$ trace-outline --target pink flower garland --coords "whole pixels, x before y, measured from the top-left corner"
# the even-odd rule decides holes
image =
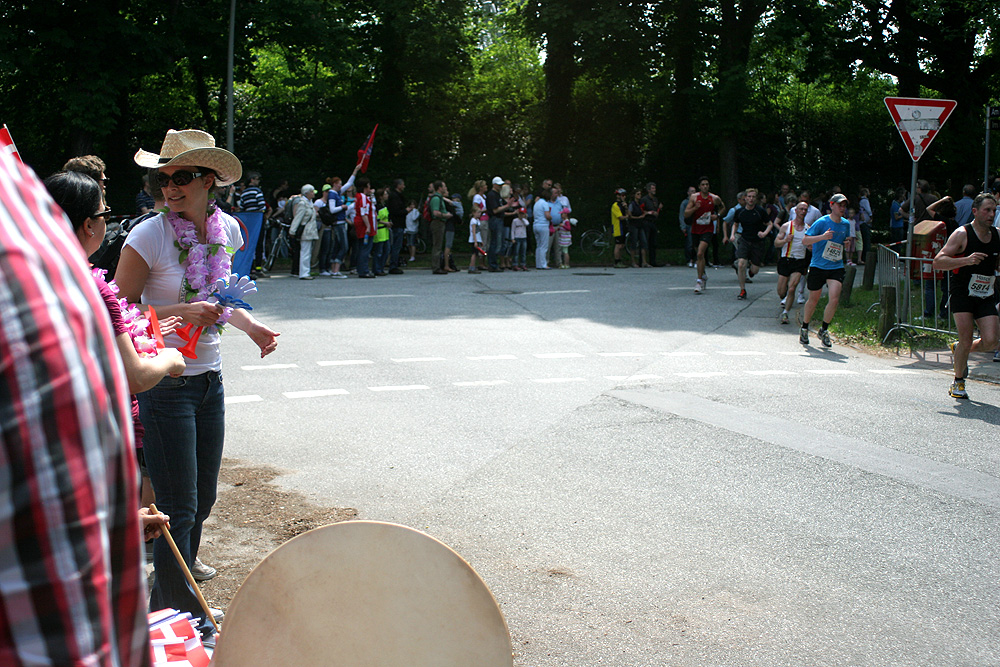
[[[231,257],[236,251],[227,245],[228,240],[224,219],[218,208],[212,210],[206,221],[206,244],[199,243],[194,223],[173,212],[166,212],[166,219],[171,225],[177,238],[175,244],[180,250],[179,263],[186,264],[183,285],[186,302],[204,301],[213,293],[217,279],[230,277]],[[234,309],[226,307],[216,323],[221,328],[229,319]]]
[[[126,329],[136,350],[140,357],[153,357],[157,355],[157,348],[155,340],[151,335],[149,321],[138,307],[121,298],[118,302]],[[106,283],[114,295],[116,295],[121,291],[114,280],[106,281],[107,270],[95,268],[91,271],[94,278]]]

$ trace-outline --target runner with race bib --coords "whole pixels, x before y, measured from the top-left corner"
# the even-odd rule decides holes
[[[799,340],[804,346],[809,344],[809,324],[821,296],[823,285],[828,286],[828,302],[824,310],[822,327],[818,335],[824,347],[832,347],[828,328],[836,312],[845,275],[844,262],[844,243],[850,232],[850,225],[842,219],[849,202],[845,195],[837,193],[830,200],[831,210],[829,214],[820,218],[810,226],[803,239],[803,246],[812,247],[812,257],[807,278],[809,297],[803,309],[803,320]]]

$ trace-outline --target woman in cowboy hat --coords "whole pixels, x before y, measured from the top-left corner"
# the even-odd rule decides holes
[[[243,172],[240,161],[231,153],[215,146],[214,138],[206,132],[191,130],[169,131],[158,154],[138,150],[134,159],[139,166],[159,169],[156,186],[161,188],[169,210],[143,222],[130,232],[115,277],[122,296],[132,302],[155,306],[159,316],[180,316],[186,324],[204,328],[182,377],[164,379],[154,388],[139,395],[140,417],[146,429],[145,456],[159,508],[171,517],[172,535],[189,568],[197,558],[203,524],[214,504],[224,438],[224,407],[218,325],[228,323],[246,333],[260,348],[262,358],[276,349],[278,334],[253,318],[245,309],[229,310],[207,301],[217,279],[230,276],[232,254],[244,244],[238,221],[216,208],[212,188],[237,182]],[[164,539],[154,545],[155,582],[150,597],[150,609],[173,608],[203,617],[201,608]],[[173,334],[165,339],[168,346],[182,347],[185,342]],[[211,620],[202,618],[201,627],[204,634],[211,633]]]

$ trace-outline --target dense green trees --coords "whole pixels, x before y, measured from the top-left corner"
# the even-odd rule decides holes
[[[958,110],[921,164],[921,173],[950,191],[982,176],[984,104],[1000,101],[1000,47],[987,0],[784,0],[593,2],[567,0],[238,0],[235,76],[236,150],[248,167],[265,170],[265,185],[285,176],[294,184],[350,172],[356,150],[376,122],[380,124],[371,174],[378,181],[403,175],[416,193],[433,177],[444,176],[455,191],[497,173],[534,184],[547,175],[562,181],[587,220],[602,222],[612,187],[656,180],[665,201],[679,200],[684,187],[704,172],[728,202],[739,186],[776,187],[783,182],[821,190],[838,183],[849,192],[864,184],[879,193],[908,180],[909,160],[880,100],[887,95],[938,96],[959,100]],[[155,150],[166,128],[201,127],[225,138],[226,55],[229,2],[181,0],[65,0],[38,3],[22,0],[0,6],[0,121],[8,123],[24,157],[44,174],[75,154],[94,151],[108,160],[115,208],[128,208],[139,182],[130,157],[138,146]]]

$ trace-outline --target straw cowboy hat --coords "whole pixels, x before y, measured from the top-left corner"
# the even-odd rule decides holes
[[[227,150],[216,147],[214,137],[207,132],[191,129],[178,131],[170,129],[167,133],[158,155],[139,149],[133,159],[140,167],[157,168],[175,165],[210,168],[217,173],[216,185],[225,186],[234,183],[242,177],[242,166],[238,158]]]

